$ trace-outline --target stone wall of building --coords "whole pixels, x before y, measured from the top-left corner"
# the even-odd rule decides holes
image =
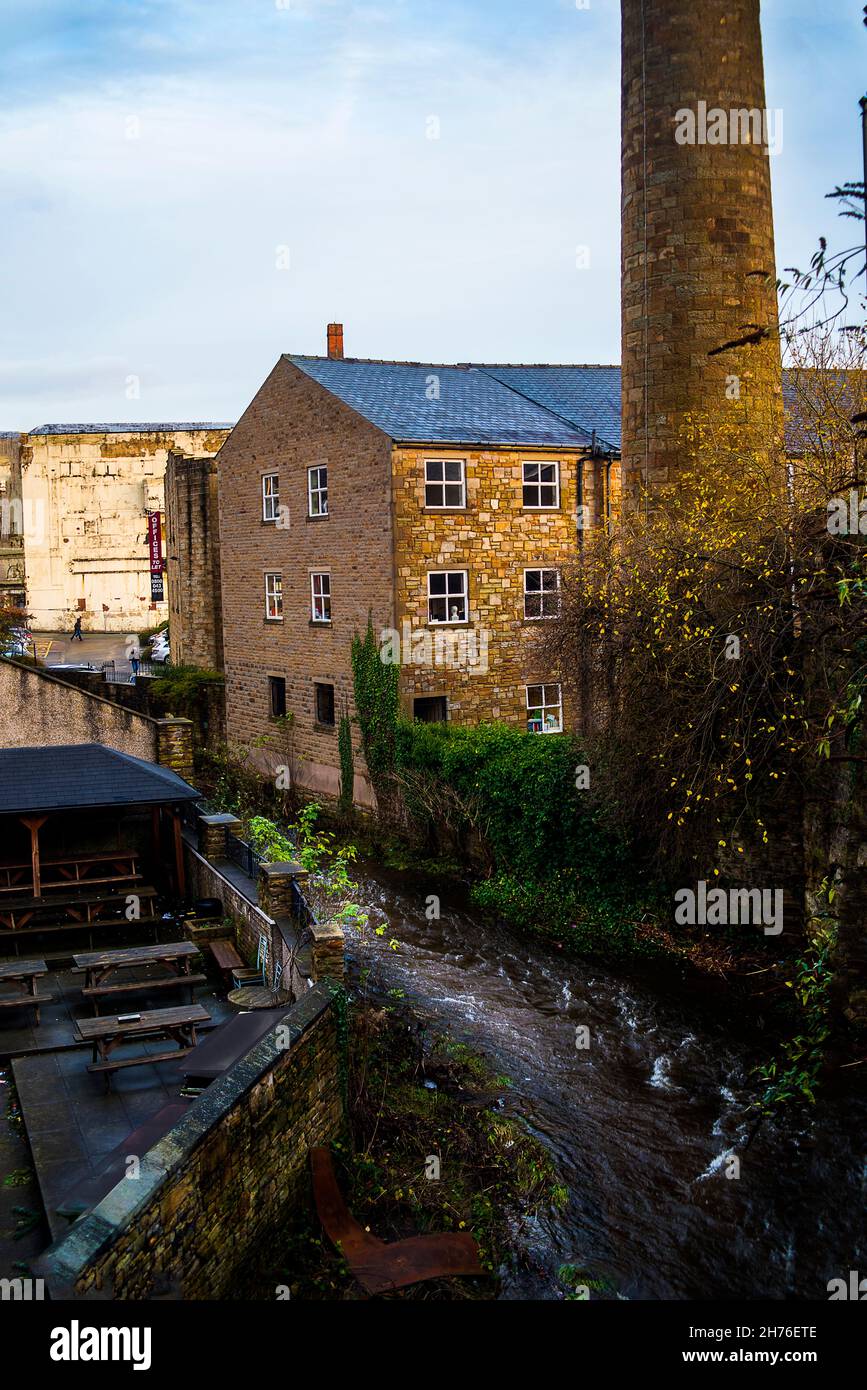
[[[401,637],[401,690],[404,712],[412,718],[415,697],[447,696],[449,718],[464,725],[495,719],[526,728],[528,683],[556,683],[559,678],[538,646],[545,636],[545,618],[524,618],[524,575],[526,569],[543,568],[566,572],[579,561],[578,470],[583,470],[582,499],[592,526],[604,519],[607,469],[597,461],[564,451],[504,449],[491,450],[394,448],[393,479],[397,629]],[[428,625],[428,571],[467,570],[469,591],[469,624]],[[425,459],[463,459],[466,482],[466,508],[453,512],[425,508]],[[559,463],[559,507],[550,511],[523,508],[522,463],[535,458]],[[564,690],[566,727],[574,727],[579,716]],[[403,623],[407,622],[418,649],[407,651]]]
[[[25,522],[22,497],[20,459],[21,435],[13,432],[0,433],[0,603],[15,607],[26,607],[24,538]]]
[[[166,574],[172,660],[176,664],[221,670],[223,665],[219,540],[218,465],[213,457],[188,457],[173,449],[168,456],[165,479]]]
[[[709,110],[766,112],[758,0],[622,0],[622,352],[623,458],[626,496],[633,505],[645,483],[649,489],[675,480],[688,459],[696,430],[720,459],[730,446],[769,459],[782,441],[781,367],[776,325],[775,263],[768,152],[761,143],[710,143],[698,123],[700,101]],[[709,352],[759,326],[772,329],[764,342],[711,357]],[[690,134],[679,111],[696,113],[695,143],[679,143],[675,133]]]
[[[262,771],[271,776],[277,765],[291,766],[298,781],[316,792],[336,796],[338,785],[337,726],[342,710],[352,710],[351,639],[365,629],[369,611],[377,627],[390,626],[393,619],[393,561],[390,474],[391,444],[387,438],[282,358],[253,400],[221,452],[219,464],[221,558],[228,742],[248,746],[261,737],[272,741],[252,754]],[[312,520],[307,516],[307,468],[325,464],[329,470],[329,516]],[[331,573],[332,623],[320,625],[311,623],[311,572],[320,569]],[[273,472],[279,475],[280,505],[289,508],[280,527],[262,520],[262,476]],[[295,724],[288,734],[270,717],[270,676],[286,681],[286,706]],[[270,622],[265,616],[264,573],[283,574],[283,620]],[[334,685],[336,723],[331,729],[317,723],[315,683]],[[356,778],[356,797],[370,799],[362,775]]]
[[[169,616],[167,603],[151,603],[146,513],[164,510],[164,474],[169,450],[214,455],[228,434],[228,426],[93,426],[73,432],[72,427],[48,426],[22,437],[21,456],[24,511],[34,519],[25,543],[29,609],[36,630],[69,631],[76,616],[80,616],[85,631],[135,632],[157,624]]]
[[[239,1266],[253,1254],[265,1260],[272,1252],[279,1223],[297,1206],[309,1200],[308,1149],[340,1138],[345,1126],[340,1033],[333,992],[327,985],[313,986],[287,1013],[284,1020],[225,1075],[212,1083],[170,1132],[142,1157],[139,1179],[123,1179],[102,1202],[35,1263],[38,1276],[45,1278],[53,1298],[103,1293],[117,1299],[147,1299],[163,1279],[183,1299],[222,1299],[245,1291],[237,1286]]]
[[[169,766],[188,782],[193,779],[192,725],[186,719],[157,719],[123,707],[77,686],[65,682],[42,670],[0,658],[0,747],[15,747],[99,743],[143,759]]]

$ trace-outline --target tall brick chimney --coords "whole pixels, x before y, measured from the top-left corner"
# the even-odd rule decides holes
[[[714,441],[737,437],[742,447],[771,455],[782,439],[781,363],[778,337],[711,357],[709,351],[750,331],[747,325],[776,325],[775,267],[768,142],[744,143],[742,115],[732,136],[731,112],[766,111],[758,0],[622,0],[622,352],[623,471],[626,505],[633,504],[644,483],[649,490],[675,480],[683,461],[688,416]],[[714,143],[723,128],[713,111],[725,111],[727,143]],[[695,113],[693,130],[683,111]],[[752,140],[758,127],[749,121]]]
[[[327,354],[330,359],[343,359],[344,355],[343,338],[343,325],[339,323],[330,323],[327,328]]]

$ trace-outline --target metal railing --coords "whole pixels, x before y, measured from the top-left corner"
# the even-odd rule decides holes
[[[291,883],[291,897],[292,913],[301,928],[318,925],[317,918],[297,880],[293,879]]]
[[[100,664],[106,682],[124,683],[133,681],[134,675],[130,661],[120,661],[110,660]],[[140,658],[138,664],[137,675],[153,677],[159,677],[166,674],[166,668],[163,664],[154,662],[148,659]]]
[[[258,875],[259,867],[263,861],[262,857],[247,843],[228,831],[226,837],[227,852],[229,859],[235,863],[251,878],[255,880]]]

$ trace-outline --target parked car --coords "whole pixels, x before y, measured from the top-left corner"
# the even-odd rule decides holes
[[[33,635],[31,631],[23,627],[17,627],[10,630],[8,638],[5,642],[2,654],[9,657],[22,656],[30,656],[34,655]]]
[[[166,664],[170,663],[170,650],[168,629],[156,635],[151,644],[150,655],[150,660],[156,662]]]

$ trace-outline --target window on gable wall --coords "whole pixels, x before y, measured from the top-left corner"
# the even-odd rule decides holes
[[[262,477],[262,517],[264,522],[276,522],[279,510],[279,474],[269,474]]]
[[[308,513],[311,517],[328,516],[328,471],[327,466],[315,466],[308,468]]]
[[[329,572],[311,573],[311,620],[315,623],[327,623],[331,621],[331,577]]]
[[[286,701],[286,678],[270,676],[269,681],[270,713],[273,718],[285,717],[287,708]]]
[[[271,621],[282,620],[283,614],[282,573],[266,573],[264,578],[265,582],[265,606],[266,618]]]
[[[335,725],[335,696],[333,684],[314,683],[316,723],[329,727]]]

